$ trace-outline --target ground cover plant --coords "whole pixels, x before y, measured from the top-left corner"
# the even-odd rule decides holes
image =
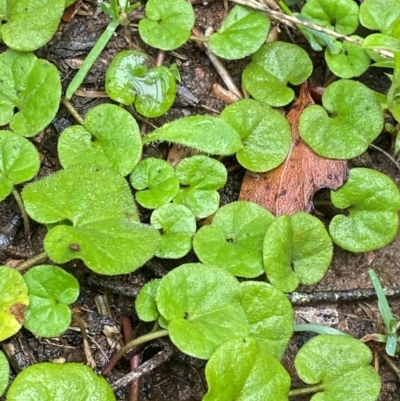
[[[309,326],[320,334],[303,345],[294,360],[295,371],[306,386],[293,388],[283,359],[293,332],[304,329],[294,324],[294,311],[286,295],[302,285],[314,285],[324,277],[332,261],[334,245],[353,253],[370,252],[389,245],[397,235],[400,193],[395,182],[385,174],[365,167],[348,168],[347,160],[361,156],[385,130],[391,134],[395,154],[400,148],[398,136],[400,68],[399,5],[398,1],[366,0],[359,6],[354,0],[313,0],[275,4],[274,10],[254,0],[235,0],[218,30],[198,35],[194,7],[185,0],[150,0],[145,4],[113,0],[98,5],[112,20],[62,96],[60,75],[55,66],[31,53],[52,39],[65,8],[73,2],[0,1],[0,36],[5,45],[0,57],[0,201],[12,194],[20,208],[26,239],[31,235],[30,220],[46,228],[41,251],[16,267],[0,266],[0,341],[8,340],[24,327],[38,337],[58,337],[78,318],[71,306],[79,297],[80,285],[74,275],[59,266],[79,259],[93,273],[109,276],[132,273],[154,258],[179,261],[172,270],[143,284],[132,307],[146,328],[143,335],[127,339],[101,371],[106,376],[126,352],[166,336],[181,353],[207,361],[205,372],[207,387],[202,400],[283,400],[312,393],[312,400],[377,400],[381,390],[380,377],[371,365],[373,354],[366,344],[342,332]],[[0,352],[0,390],[8,400],[114,400],[118,389],[137,379],[133,374],[110,384],[88,367],[74,363],[37,363],[18,374],[9,387],[7,358]],[[155,125],[148,119],[163,116],[174,106],[180,81],[179,67],[152,60],[155,48],[161,61],[167,51],[175,51],[192,39],[204,48],[230,91],[231,99],[221,113],[189,115]],[[117,28],[130,29],[130,18],[138,18],[137,33],[150,50],[124,49],[108,65],[103,85],[108,101],[93,107],[82,117],[71,100]],[[60,169],[36,180],[42,158],[32,140],[53,121],[61,101],[78,123],[63,130],[56,143]],[[398,356],[397,325],[376,276],[372,275],[387,333],[371,337],[385,343],[388,356]],[[310,50],[323,51],[327,67],[334,75],[319,100],[311,97],[312,87],[308,82],[314,68]],[[233,160],[246,171],[238,200],[221,206],[221,190],[228,182],[227,162]],[[391,86],[386,94],[379,94],[355,79],[371,66],[390,68]],[[149,149],[166,145],[190,147],[192,154],[173,163],[147,154]],[[327,221],[314,214],[314,192],[328,187],[335,215]],[[276,22],[291,22],[303,46],[267,36]],[[241,92],[215,55],[227,60],[248,58],[241,73]],[[143,136],[140,128],[149,123],[155,128]],[[376,11],[388,7],[391,11],[385,19]],[[362,36],[354,35],[359,25],[369,30]],[[52,10],[44,22],[42,9]]]

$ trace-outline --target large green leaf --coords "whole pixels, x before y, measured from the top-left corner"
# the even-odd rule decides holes
[[[0,351],[0,397],[4,392],[8,384],[9,378],[10,368],[7,359],[2,351]]]
[[[400,15],[400,0],[366,0],[361,3],[359,17],[361,24],[365,27],[371,30],[378,30],[386,34],[390,34],[397,19]]]

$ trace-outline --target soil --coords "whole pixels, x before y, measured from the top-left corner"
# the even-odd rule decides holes
[[[152,328],[139,322],[134,309],[135,296],[143,284],[153,277],[162,277],[169,269],[196,258],[192,253],[183,260],[169,261],[154,259],[132,274],[113,277],[102,277],[91,272],[80,262],[71,262],[63,267],[78,278],[81,288],[81,294],[73,310],[80,315],[87,328],[90,348],[96,364],[96,371],[100,371],[122,340],[121,317],[128,317],[136,335],[147,332]],[[206,107],[220,112],[226,104],[211,92],[214,83],[223,84],[207,56],[192,41],[173,52],[166,52],[165,65],[176,63],[180,70],[182,81],[177,99],[172,109],[162,117],[150,121],[157,126],[182,116],[211,113]],[[383,286],[400,290],[400,234],[390,245],[378,251],[354,254],[335,248],[334,258],[328,273],[317,285],[299,288],[299,292],[337,291],[372,288],[367,270],[375,269]],[[83,1],[88,15],[77,15],[68,23],[62,23],[51,43],[36,52],[39,57],[46,58],[57,66],[62,76],[64,91],[77,69],[108,23],[108,18],[99,10],[94,1]],[[204,371],[205,362],[183,355],[174,348],[174,354],[167,362],[141,378],[139,384],[140,400],[165,401],[199,401],[206,390]],[[3,344],[12,362],[13,376],[31,363],[59,360],[85,362],[82,335],[75,323],[59,338],[44,339],[34,337],[24,329]],[[327,324],[360,338],[367,334],[384,332],[376,300],[373,296],[370,300],[335,303],[316,303],[312,305],[295,307],[297,322],[314,322]],[[27,243],[24,239],[17,205],[11,196],[0,204],[0,263],[14,263],[40,253],[46,229],[38,224],[32,223],[32,235]],[[106,68],[117,52],[129,48],[132,41],[155,59],[158,53],[144,44],[134,28],[127,31],[120,28],[92,68],[81,88],[87,91],[104,91],[104,79]],[[60,169],[57,154],[57,139],[63,128],[76,123],[62,105],[57,116],[48,128],[32,139],[43,159],[37,179]],[[396,376],[382,357],[382,348],[371,344],[382,381],[381,401],[400,401],[400,384]],[[370,148],[362,157],[351,162],[355,165],[364,165],[384,173],[400,185],[400,176],[397,168],[383,153]],[[223,2],[211,1],[207,4],[195,6],[197,27],[202,31],[211,26],[217,29],[226,13]],[[292,388],[303,386],[295,374],[293,359],[299,348],[313,336],[308,333],[299,333],[292,338],[283,362],[293,378]],[[228,160],[232,168],[228,184],[221,192],[222,205],[237,199],[245,170],[235,167],[235,160]],[[372,89],[385,93],[390,83],[383,70],[371,68],[359,79]],[[94,106],[110,99],[73,96],[72,103],[82,116]],[[241,71],[250,59],[224,62],[234,81],[240,86]],[[324,79],[325,67],[322,55],[310,52],[317,69],[311,80],[315,84],[321,84]],[[166,346],[166,340],[158,340],[141,349],[142,361],[146,361]],[[123,359],[106,378],[112,383],[130,371],[128,359]],[[386,132],[373,143],[389,153],[393,153],[391,139]],[[164,145],[148,148],[145,155],[167,158],[168,148]],[[393,314],[400,319],[400,301],[394,298],[390,298]],[[128,389],[117,391],[117,400],[128,401]],[[133,22],[144,13],[142,7],[131,14]],[[144,122],[141,126],[142,133],[153,129]],[[308,396],[292,398],[293,401],[308,400]],[[325,214],[315,211],[324,221],[329,221]],[[99,301],[107,303],[105,310],[99,309]],[[301,44],[303,40],[292,32],[293,38]],[[148,219],[149,213],[142,209],[143,220]]]

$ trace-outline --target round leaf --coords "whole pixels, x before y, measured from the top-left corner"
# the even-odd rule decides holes
[[[112,388],[104,378],[96,374],[87,366],[76,363],[66,363],[62,364],[50,363],[39,363],[28,367],[19,373],[9,389],[7,396],[7,401],[63,401],[67,400],[82,401],[116,401]]]
[[[386,34],[390,34],[393,28],[394,23],[400,15],[400,0],[366,0],[361,3],[359,17],[361,24],[365,27],[371,30],[378,30]]]
[[[220,196],[218,192],[213,190],[201,190],[190,188],[184,188],[179,191],[178,195],[174,198],[173,202],[177,204],[183,205],[190,209],[194,216],[200,219],[205,218],[215,213],[219,207],[220,201]]]
[[[49,265],[40,265],[29,270],[24,276],[25,281],[28,286],[28,291],[30,302],[29,306],[25,314],[24,326],[36,335],[44,337],[51,337],[58,336],[67,329],[71,322],[71,311],[68,305],[76,301],[79,294],[79,284],[75,277],[58,267]]]
[[[144,285],[140,290],[137,296],[135,303],[135,308],[138,316],[140,320],[147,322],[151,322],[156,320],[160,317],[157,307],[156,300],[156,296],[157,292],[161,279],[154,279]]]
[[[139,21],[139,33],[142,40],[150,46],[167,51],[176,49],[182,45],[190,38],[191,30],[194,26],[195,16],[192,6],[185,0],[149,0],[146,5],[146,18]]]
[[[253,56],[251,63],[243,70],[242,79],[244,86],[254,99],[265,102],[271,106],[278,107],[286,105],[292,101],[294,97],[294,91],[286,86],[289,82],[293,85],[299,85],[305,81],[311,74],[312,70],[312,63],[306,51],[296,45],[278,41],[263,45]]]
[[[128,175],[133,169],[140,159],[142,148],[141,138],[138,126],[134,118],[125,110],[117,106],[110,104],[103,104],[93,108],[87,113],[84,126],[77,125],[69,127],[62,132],[58,142],[58,151],[60,162],[64,168],[79,164],[81,165],[94,166],[109,168],[124,176]]]
[[[328,87],[323,94],[322,101],[324,108],[318,105],[308,106],[300,116],[299,129],[302,139],[317,153],[325,158],[348,159],[353,158],[364,152],[372,141],[380,134],[384,123],[382,109],[376,97],[374,92],[361,83],[349,80],[339,80]]]
[[[243,339],[239,338],[228,341],[221,345],[211,357],[206,366],[206,378],[209,390],[207,394],[203,397],[202,401],[230,401],[234,400],[247,401],[261,400],[264,401],[287,401],[290,388],[290,376],[277,359],[258,343],[255,339],[249,338]]]
[[[221,118],[225,120],[240,134],[243,144],[243,148],[236,153],[237,160],[247,169],[256,172],[263,172],[268,171],[278,166],[285,160],[290,150],[292,141],[290,125],[286,119],[278,112],[266,105],[249,99],[245,99],[237,102],[225,108],[221,114]]]
[[[3,352],[0,351],[0,396],[3,395],[3,394],[7,387],[9,379],[10,368],[6,357]]]
[[[228,204],[220,208],[215,215],[211,226],[203,226],[195,235],[193,241],[194,250],[199,259],[204,263],[212,264],[228,271],[235,275],[243,277],[256,277],[263,273],[262,254],[262,245],[267,229],[274,219],[271,213],[259,206],[253,203],[240,201]]]
[[[168,330],[172,342],[184,353],[202,359],[208,359],[219,346],[230,338],[248,335],[248,323],[242,307],[240,306],[241,292],[239,282],[229,273],[219,268],[194,263],[181,265],[170,272],[162,279],[158,289],[157,298],[158,309],[163,318],[169,321]]]
[[[10,337],[19,331],[24,321],[24,315],[26,308],[29,304],[28,289],[26,284],[21,274],[16,270],[8,267],[0,266],[0,342]]]
[[[265,13],[263,12],[239,5],[236,5],[230,12],[217,33],[211,34],[209,43],[212,51],[219,56],[226,59],[238,59],[243,58],[252,54],[259,49],[266,39],[270,25],[270,22]]]
[[[379,172],[364,168],[354,168],[350,172],[348,181],[338,190],[331,193],[332,204],[341,209],[348,208],[349,216],[338,215],[333,218],[328,229],[333,241],[342,248],[355,252],[363,252],[384,247],[394,239],[398,230],[398,212],[400,208],[400,194],[396,184],[387,176]]]
[[[315,217],[306,213],[301,212],[290,216],[283,215],[277,218],[269,227],[265,236],[263,251],[264,266],[269,280],[273,285],[282,291],[287,292],[294,291],[300,283],[308,285],[314,284],[321,280],[328,268],[332,260],[333,248],[332,242],[322,222]]]
[[[312,401],[330,401],[353,400],[373,401],[377,400],[380,393],[381,385],[378,373],[369,365],[372,360],[372,354],[369,348],[364,344],[358,340],[351,337],[332,335],[320,335],[313,338],[301,348],[295,359],[295,367],[300,377],[306,384],[313,384],[322,383],[324,390],[318,393],[311,398]]]

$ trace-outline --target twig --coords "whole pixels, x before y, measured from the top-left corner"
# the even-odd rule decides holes
[[[39,254],[26,261],[15,268],[16,270],[20,272],[31,267],[43,262],[48,259],[48,256],[46,252],[43,252]]]
[[[85,327],[83,321],[79,315],[75,313],[73,315],[74,320],[77,324],[80,330],[83,342],[84,353],[88,364],[90,367],[95,368],[96,366],[96,362],[95,362],[90,349],[88,338]]]

